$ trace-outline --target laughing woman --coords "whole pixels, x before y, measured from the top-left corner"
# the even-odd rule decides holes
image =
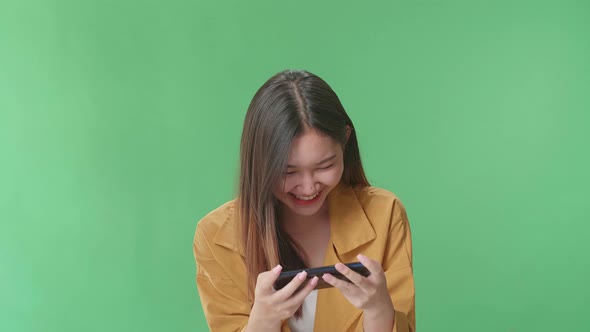
[[[246,114],[240,149],[241,165],[237,198],[210,212],[198,223],[194,240],[194,252],[197,268],[196,281],[204,313],[211,331],[415,331],[415,300],[410,229],[405,209],[397,197],[389,191],[369,186],[363,169],[354,126],[335,93],[324,80],[308,72],[286,70],[270,78],[255,94]],[[331,264],[352,282],[340,280],[330,274],[308,279],[303,271],[283,288],[275,291],[273,284],[282,271],[312,268]],[[344,263],[360,261],[371,273],[366,277],[350,270]],[[333,288],[316,289],[318,282],[329,283]]]

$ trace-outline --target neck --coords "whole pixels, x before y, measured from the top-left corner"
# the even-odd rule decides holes
[[[329,213],[328,200],[326,200],[318,212],[310,216],[305,216],[297,215],[284,206],[281,206],[279,210],[279,216],[284,230],[289,234],[294,234],[312,232],[316,229],[325,225],[325,223],[329,223]]]

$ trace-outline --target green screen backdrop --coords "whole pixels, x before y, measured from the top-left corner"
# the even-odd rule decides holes
[[[207,331],[196,288],[192,241],[197,220],[234,196],[241,128],[248,102],[261,84],[274,73],[287,68],[306,69],[324,78],[335,89],[356,125],[365,166],[372,184],[395,192],[406,205],[413,231],[418,330],[428,331],[590,331],[590,193],[590,3],[586,1],[358,1],[4,0],[0,2],[0,331]]]

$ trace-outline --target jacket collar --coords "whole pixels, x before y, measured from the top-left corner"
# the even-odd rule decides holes
[[[238,200],[234,199],[231,203],[228,213],[223,223],[217,232],[214,237],[214,243],[238,253],[243,257],[245,257],[244,251],[241,245],[240,246],[241,241],[238,227],[239,223],[238,218],[236,218],[236,211]]]
[[[341,183],[328,195],[329,210],[331,229],[331,239],[338,254],[343,254],[351,251],[376,238],[375,232],[365,213],[363,208],[354,189]],[[236,217],[236,208],[237,200],[234,200],[229,212],[224,222],[214,237],[214,243],[238,253],[244,258],[244,251],[240,243],[238,221]]]

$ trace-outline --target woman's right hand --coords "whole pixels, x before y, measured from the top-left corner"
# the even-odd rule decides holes
[[[306,296],[314,289],[318,282],[318,278],[314,277],[303,287],[296,293],[297,289],[306,281],[307,273],[304,271],[298,274],[286,286],[279,290],[274,290],[273,285],[282,271],[282,267],[279,265],[269,271],[264,272],[258,275],[255,291],[255,297],[248,324],[247,331],[275,330],[278,331],[283,320],[291,317],[302,304]]]

